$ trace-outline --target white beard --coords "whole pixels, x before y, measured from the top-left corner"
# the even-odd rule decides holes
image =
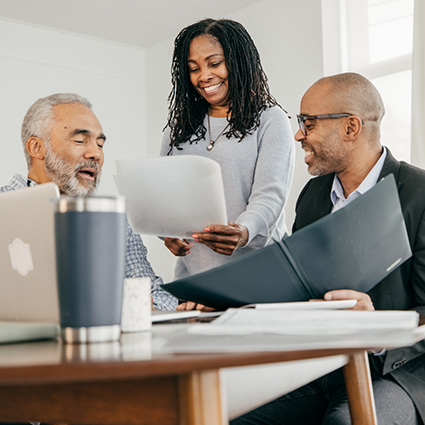
[[[96,189],[97,185],[100,181],[100,173],[99,171],[94,181],[79,179],[77,174],[79,169],[86,168],[92,168],[99,170],[98,162],[92,161],[87,161],[81,164],[78,164],[75,168],[64,159],[59,157],[52,149],[50,145],[46,143],[45,170],[48,177],[51,181],[57,184],[61,193],[70,196],[87,196],[92,194]]]

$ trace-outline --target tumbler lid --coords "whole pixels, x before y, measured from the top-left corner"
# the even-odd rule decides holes
[[[125,197],[77,197],[63,196],[55,202],[55,211],[59,213],[64,213],[72,211],[83,212],[108,212],[125,213]]]

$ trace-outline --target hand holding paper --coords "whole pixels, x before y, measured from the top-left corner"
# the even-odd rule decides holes
[[[167,248],[176,256],[185,256],[189,254],[190,253],[190,249],[193,245],[194,244],[186,239],[172,238],[165,237],[164,239],[164,243]]]
[[[202,243],[217,253],[227,255],[232,255],[235,250],[240,247],[246,245],[250,236],[248,230],[245,226],[235,223],[230,223],[226,226],[222,225],[210,225],[205,228],[203,232],[199,232],[191,236],[197,243]]]

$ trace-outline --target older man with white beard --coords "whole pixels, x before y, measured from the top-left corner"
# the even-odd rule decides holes
[[[72,196],[84,196],[91,195],[95,190],[100,180],[101,171],[104,161],[103,147],[106,139],[101,126],[96,116],[93,112],[91,103],[87,99],[72,93],[60,93],[39,99],[28,110],[23,121],[21,136],[28,168],[28,173],[27,177],[18,174],[14,175],[8,185],[0,187],[0,192],[16,190],[48,182],[53,182],[57,184],[61,194]],[[176,309],[178,300],[159,287],[163,280],[155,274],[147,258],[147,250],[140,236],[133,232],[128,222],[126,222],[126,260],[125,271],[126,277],[149,277],[152,282],[152,299],[154,308],[164,310]]]

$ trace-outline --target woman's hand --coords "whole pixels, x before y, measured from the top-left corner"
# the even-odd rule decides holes
[[[230,223],[229,221],[228,225],[211,225],[205,228],[203,232],[199,232],[193,235],[192,236],[195,242],[202,243],[217,253],[225,255],[232,255],[234,251],[238,248],[246,245],[249,238],[249,234],[248,230],[245,226],[235,223]]]
[[[171,238],[165,237],[164,239],[164,243],[167,248],[176,256],[185,256],[190,253],[190,249],[193,245],[193,243],[188,241],[187,239],[183,239],[183,240],[176,238]]]

